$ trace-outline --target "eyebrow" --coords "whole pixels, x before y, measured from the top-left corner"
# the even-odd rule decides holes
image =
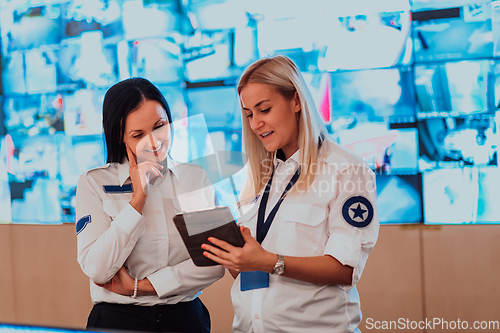
[[[271,100],[263,100],[261,101],[254,105],[256,106],[253,107],[257,107],[259,106],[263,103]],[[243,107],[243,111],[244,110],[250,111],[250,109]]]
[[[168,120],[167,119],[162,117],[163,118],[158,119],[157,123],[156,121],[154,125],[155,127],[159,122],[164,121]],[[129,133],[129,135],[133,133],[134,132],[142,132],[142,130],[140,129],[136,130],[133,130],[129,131],[128,135]]]

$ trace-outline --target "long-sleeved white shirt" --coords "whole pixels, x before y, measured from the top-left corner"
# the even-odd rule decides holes
[[[235,315],[233,323],[233,332],[258,333],[288,332],[293,333],[334,333],[359,332],[358,326],[361,320],[360,301],[355,285],[359,280],[370,252],[374,246],[378,237],[379,225],[377,214],[375,176],[365,162],[351,152],[333,142],[325,140],[320,150],[320,156],[313,169],[316,175],[313,184],[307,191],[300,193],[291,190],[285,198],[276,215],[262,244],[263,248],[271,252],[287,256],[307,257],[329,255],[337,259],[341,264],[354,267],[351,285],[324,285],[305,282],[274,274],[270,275],[269,287],[245,291],[240,290],[240,274],[233,284],[231,293]],[[275,159],[275,170],[265,214],[266,218],[278,200],[292,176],[299,166],[299,153],[298,151],[285,162]],[[243,215],[238,218],[238,224],[250,228],[252,235],[256,236],[257,217],[263,190],[253,203],[242,207]]]
[[[90,279],[91,298],[94,304],[101,302],[144,305],[169,304],[193,300],[199,295],[201,290],[210,285],[224,275],[224,270],[221,266],[205,267],[198,267],[194,265],[172,219],[176,214],[186,211],[208,208],[214,206],[215,194],[207,173],[199,166],[175,162],[169,159],[167,171],[164,178],[158,178],[151,187],[141,216],[129,203],[133,194],[129,172],[129,163],[110,163],[89,171],[82,175],[78,184],[76,198],[78,261],[83,271]],[[123,265],[127,268],[132,278],[148,278],[158,295],[132,297],[116,294],[94,284],[94,281],[101,284],[109,281]]]

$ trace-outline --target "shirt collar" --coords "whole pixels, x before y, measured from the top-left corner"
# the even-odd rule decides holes
[[[300,149],[298,149],[293,155],[288,158],[288,160],[284,161],[277,157],[277,154],[275,154],[273,162],[275,167],[277,167],[279,163],[287,163],[291,161],[297,162],[296,163],[298,166],[299,162],[299,153]]]
[[[118,164],[117,169],[118,167],[118,171],[119,183],[122,187],[126,180],[130,178],[129,171],[129,161],[125,158],[123,162]],[[179,163],[174,161],[169,157],[167,157],[167,159],[168,169],[173,172],[174,176],[179,180],[179,171],[178,169]]]

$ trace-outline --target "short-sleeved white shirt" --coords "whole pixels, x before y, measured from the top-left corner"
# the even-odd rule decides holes
[[[149,189],[148,196],[141,215],[129,204],[133,194],[129,174],[129,163],[111,163],[89,171],[82,175],[78,184],[76,198],[78,261],[84,273],[90,277],[90,287],[93,304],[101,302],[144,305],[167,304],[193,300],[199,295],[201,290],[225,275],[222,266],[206,267],[196,267],[192,261],[172,219],[178,212],[214,207],[214,191],[207,173],[199,166],[175,162],[168,159],[168,170],[163,179],[159,178]],[[111,292],[94,284],[94,281],[101,284],[109,281],[124,264],[127,268],[131,277],[140,279],[148,278],[158,294],[153,296],[139,296],[135,299]]]
[[[305,257],[331,255],[343,264],[353,267],[352,285],[323,285],[304,282],[274,274],[270,276],[270,283],[268,288],[240,291],[240,276],[235,280],[231,292],[235,315],[233,323],[233,332],[252,332],[259,333],[283,332],[300,333],[311,332],[320,333],[349,332],[360,332],[357,328],[361,320],[359,296],[355,286],[359,280],[369,254],[378,239],[379,223],[377,216],[375,174],[361,158],[332,141],[326,140],[321,147],[313,184],[305,193],[288,192],[262,244],[263,248],[271,252],[289,256]],[[298,151],[285,162],[275,159],[275,173],[266,210],[266,218],[299,165]],[[238,224],[248,227],[255,238],[258,212],[262,191],[252,204],[241,207],[244,213],[238,220]]]

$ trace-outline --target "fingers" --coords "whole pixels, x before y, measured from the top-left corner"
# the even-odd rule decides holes
[[[213,237],[209,237],[208,240],[209,241],[214,244],[218,246],[228,252],[230,252],[234,250],[235,248],[234,246],[226,242]]]
[[[250,229],[248,228],[243,227],[245,226],[240,226],[240,230],[243,237],[245,241],[245,243],[252,242],[250,241],[255,241],[255,240],[251,234]]]
[[[160,170],[163,169],[163,166],[154,162],[145,161],[140,163],[136,167],[140,177],[141,185],[143,189],[147,187],[149,183],[153,184],[157,178],[162,178],[164,177]]]
[[[212,253],[218,257],[225,260],[229,260],[230,255],[229,253],[218,248],[214,246],[212,246],[208,244],[202,244],[201,248],[208,251]]]
[[[148,166],[140,167],[140,168],[142,176],[141,177],[141,181],[143,188],[148,186],[149,182],[152,186],[158,178],[162,178],[164,177],[162,173],[153,165],[146,165]]]
[[[227,252],[216,247],[208,244],[203,244],[201,247],[206,251],[202,254],[206,257],[220,264],[225,268],[234,270],[239,272],[239,270],[235,265],[234,259],[235,259],[231,253]],[[209,241],[218,246],[228,249],[238,250],[235,247],[223,241],[213,237],[209,237]]]
[[[152,173],[158,177],[163,178],[163,176],[161,172],[159,171],[157,167],[153,166],[151,166],[151,169]]]
[[[126,145],[126,149],[129,162],[130,166],[136,166],[137,164],[136,156],[135,155],[127,144]]]
[[[221,258],[207,251],[206,251],[202,253],[204,256],[220,264],[226,268],[232,267],[230,268],[234,270],[232,263],[229,261]]]
[[[158,172],[158,170],[163,170],[164,167],[160,164],[155,162],[147,161],[143,161],[138,164],[138,168],[144,172],[148,170],[151,170],[151,168],[155,168]]]
[[[163,176],[159,170],[153,166],[145,166],[147,167],[143,168],[140,169],[146,180],[146,182],[149,181],[151,182],[152,181],[159,177],[162,178],[163,178]]]

